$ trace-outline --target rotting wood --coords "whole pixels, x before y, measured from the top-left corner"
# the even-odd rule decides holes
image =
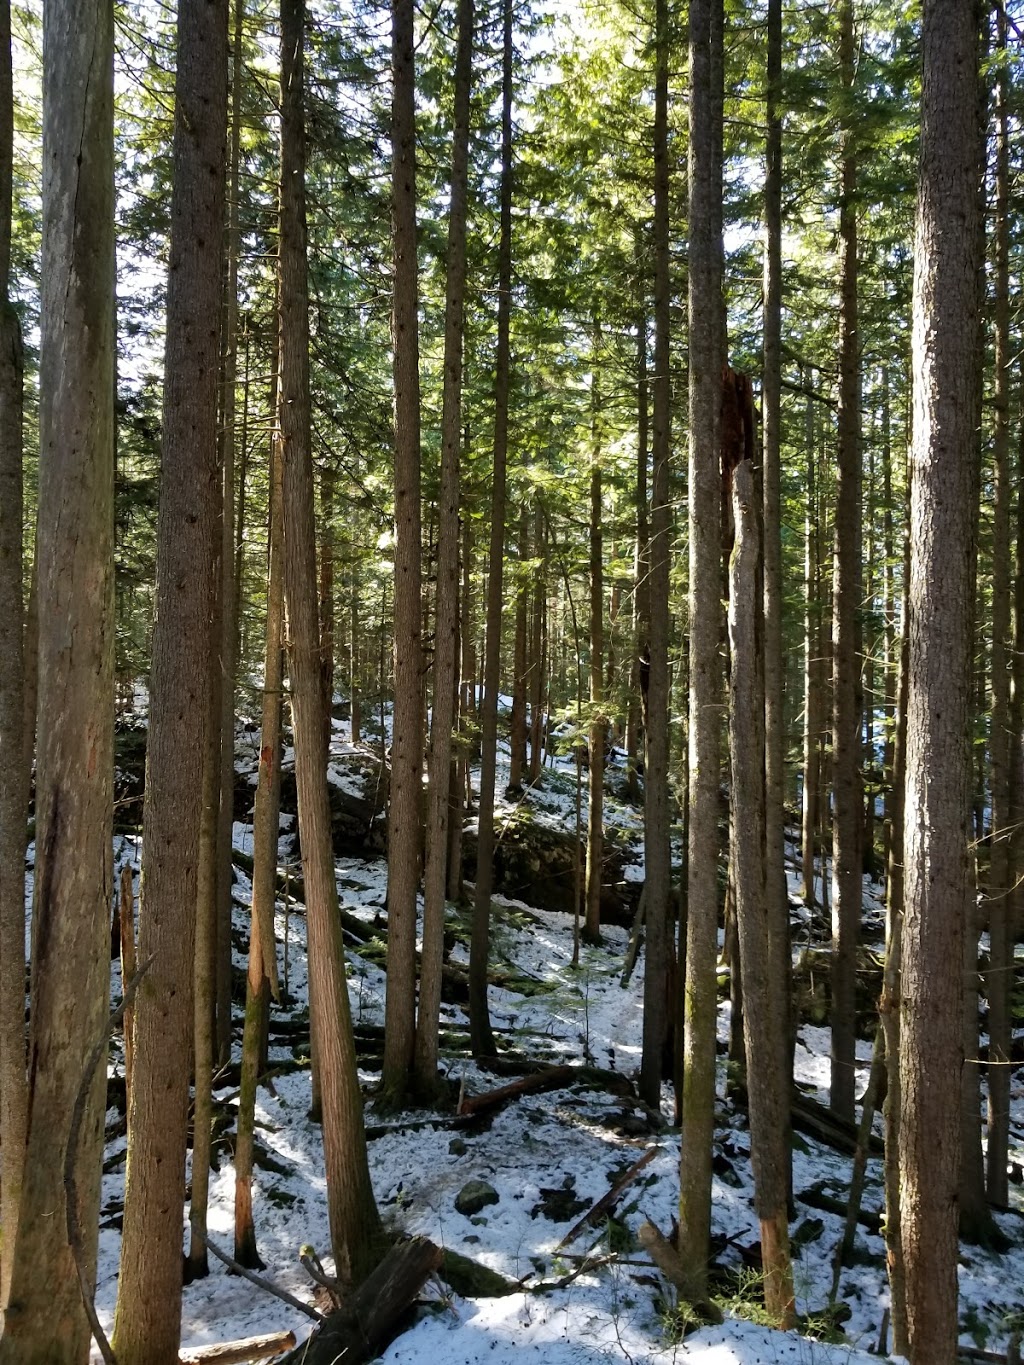
[[[443,1254],[441,1249],[426,1238],[416,1237],[396,1244],[359,1288],[352,1294],[343,1308],[329,1315],[306,1341],[282,1358],[280,1365],[334,1365],[342,1360],[345,1365],[362,1365],[379,1354],[393,1337],[406,1311],[416,1298],[426,1281],[440,1266]]]
[[[292,1331],[254,1336],[249,1338],[182,1350],[179,1354],[181,1365],[248,1365],[248,1363],[271,1358],[295,1346],[297,1339]]]
[[[562,1239],[555,1249],[556,1253],[572,1243],[586,1227],[605,1214],[613,1207],[626,1189],[646,1166],[661,1152],[662,1148],[656,1146],[651,1148],[620,1177],[608,1192],[593,1205]]]

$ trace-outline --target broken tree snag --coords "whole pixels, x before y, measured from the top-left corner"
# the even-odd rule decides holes
[[[462,1116],[474,1114],[498,1107],[507,1101],[523,1095],[539,1093],[565,1088],[573,1084],[587,1085],[595,1089],[604,1089],[619,1095],[634,1095],[633,1087],[628,1078],[616,1072],[599,1068],[584,1066],[562,1065],[543,1068],[507,1085],[477,1096],[461,1095],[457,1112]],[[490,1059],[487,1065],[492,1065],[496,1059]]]
[[[242,1365],[271,1358],[295,1346],[296,1340],[293,1332],[287,1331],[201,1347],[182,1350],[179,1354],[180,1365]]]
[[[663,1150],[656,1146],[651,1148],[618,1179],[610,1190],[594,1204],[562,1239],[555,1249],[556,1253],[572,1243],[575,1239],[586,1227],[605,1214],[614,1206],[625,1190],[649,1162]]]
[[[443,1256],[442,1250],[426,1238],[416,1237],[395,1245],[361,1286],[349,1298],[344,1307],[330,1314],[304,1343],[284,1357],[280,1365],[361,1365],[377,1356],[397,1334],[405,1314],[430,1276],[438,1270]]]
[[[718,1323],[723,1321],[722,1313],[715,1305],[704,1299],[696,1301],[691,1298],[692,1287],[678,1251],[653,1223],[645,1221],[638,1230],[637,1239],[664,1277],[677,1289],[680,1299],[686,1301],[703,1322]]]

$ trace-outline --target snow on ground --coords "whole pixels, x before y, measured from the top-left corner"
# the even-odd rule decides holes
[[[368,1108],[370,1166],[382,1215],[390,1228],[424,1235],[517,1283],[517,1291],[501,1298],[462,1299],[438,1285],[427,1289],[432,1302],[381,1358],[385,1365],[521,1365],[586,1365],[590,1362],[699,1362],[708,1365],[866,1365],[888,1301],[882,1238],[860,1227],[852,1266],[844,1271],[839,1299],[848,1309],[844,1346],[776,1332],[745,1320],[756,1297],[749,1263],[757,1243],[746,1116],[725,1100],[725,1055],[720,1057],[712,1233],[718,1262],[730,1278],[725,1295],[726,1323],[678,1339],[669,1292],[634,1240],[645,1217],[668,1231],[676,1210],[680,1133],[671,1128],[672,1098],[664,1089],[661,1126],[637,1102],[602,1089],[575,1088],[520,1098],[470,1130],[453,1131],[449,1115],[423,1111],[382,1118]],[[619,984],[628,931],[609,926],[599,947],[583,947],[579,967],[572,968],[572,918],[495,897],[494,955],[535,981],[529,996],[491,988],[491,1017],[501,1044],[542,1060],[585,1063],[633,1077],[639,1065],[642,1027],[643,956],[627,990]],[[308,1241],[328,1260],[329,1239],[320,1132],[308,1119],[309,1066],[294,1038],[271,1033],[271,1077],[259,1089],[254,1211],[259,1249],[273,1282],[307,1300],[311,1287],[296,1253]],[[794,1265],[798,1312],[821,1321],[842,1219],[801,1198],[821,1189],[845,1202],[850,1159],[797,1134],[794,1141]],[[965,1247],[960,1269],[963,1341],[1004,1350],[1012,1316],[1024,1314],[1024,1197],[1011,1185],[1012,1211],[997,1220],[1015,1248],[1001,1257]],[[183,1346],[196,1346],[289,1327],[304,1337],[310,1320],[213,1263],[210,1277],[184,1289]],[[123,1136],[107,1147],[97,1297],[100,1319],[109,1327],[113,1316],[123,1189]],[[380,860],[345,858],[336,863],[343,909],[370,925],[385,926],[386,865]],[[301,907],[276,907],[279,963],[291,1001],[285,1017],[301,1021],[307,1008],[305,920]],[[384,972],[351,944],[347,946],[350,997],[355,1025],[383,1024]],[[630,1165],[654,1146],[658,1153],[620,1200],[612,1223],[584,1232],[564,1253],[555,1250],[569,1229]],[[234,1178],[226,1142],[221,1138],[211,1179],[209,1222],[211,1239],[231,1251]],[[828,1082],[829,1030],[802,1025],[796,1051],[796,1079],[823,1100]],[[536,818],[575,822],[575,771],[570,761],[529,797]],[[451,1053],[442,1061],[451,1082],[478,1094],[504,1083]],[[456,1211],[455,1197],[468,1180],[487,1180],[499,1197],[471,1218]],[[636,810],[611,802],[609,817],[639,851],[642,822]],[[1013,1095],[1014,1160],[1024,1162],[1024,1081],[1016,1074]],[[251,882],[235,869],[236,943],[244,943]],[[880,1161],[870,1161],[864,1209],[876,1213],[882,1204]],[[801,946],[814,928],[790,878],[795,935]],[[345,782],[346,728],[336,722],[332,758]],[[139,866],[138,840],[118,838],[114,858]],[[460,1007],[444,1005],[442,1028],[464,1031],[468,1021]],[[235,847],[251,853],[252,825],[235,824]],[[857,1044],[862,1085],[866,1079],[870,1043]],[[728,1001],[719,1019],[720,1053],[728,1037]],[[464,936],[467,922],[451,909],[449,925]],[[876,892],[867,887],[866,912],[877,918]],[[360,1076],[369,1091],[378,1077],[368,1063]],[[463,936],[451,954],[455,962],[468,959]],[[535,1285],[564,1281],[572,1281],[538,1295]],[[643,879],[639,861],[626,871],[627,879]],[[237,1096],[227,1087],[217,1094],[230,1107]],[[117,1042],[111,1067],[121,1069]]]

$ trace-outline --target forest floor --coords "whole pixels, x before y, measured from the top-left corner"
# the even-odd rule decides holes
[[[343,909],[380,933],[367,943],[348,940],[349,988],[365,1087],[371,1171],[381,1213],[395,1232],[420,1233],[501,1277],[462,1295],[440,1282],[429,1286],[410,1326],[380,1358],[387,1365],[424,1361],[435,1365],[699,1362],[703,1365],[857,1365],[874,1358],[888,1295],[879,1218],[882,1202],[880,1159],[872,1157],[853,1262],[843,1270],[837,1312],[827,1309],[834,1249],[841,1236],[851,1156],[800,1133],[794,1134],[794,1270],[802,1334],[775,1332],[762,1325],[747,1115],[725,1095],[729,1001],[719,1007],[720,1060],[713,1191],[714,1295],[727,1317],[723,1325],[685,1334],[671,1292],[639,1247],[635,1232],[646,1218],[668,1233],[676,1210],[680,1140],[669,1086],[664,1088],[660,1115],[653,1115],[601,1072],[632,1079],[641,1054],[643,953],[626,989],[620,983],[629,930],[610,926],[573,968],[573,917],[496,897],[492,960],[519,989],[490,988],[491,1016],[502,1050],[515,1059],[591,1067],[591,1075],[552,1093],[524,1095],[462,1127],[453,1122],[453,1109],[375,1115],[373,1108],[383,1020],[386,865],[378,859],[343,858],[336,865]],[[254,1209],[258,1244],[268,1279],[309,1302],[313,1287],[298,1259],[299,1245],[310,1242],[331,1268],[320,1131],[309,1119],[308,1016],[304,915],[278,904],[279,965],[287,975],[288,1005],[272,1013],[269,1079],[258,1090]],[[1000,1352],[1024,1316],[1024,1188],[1013,1184],[1011,1212],[996,1218],[1012,1249],[1000,1255],[964,1246],[960,1269],[962,1343]],[[183,1346],[192,1347],[289,1328],[301,1339],[310,1329],[309,1319],[213,1262],[209,1276],[184,1290]],[[100,1319],[109,1326],[115,1302],[124,1173],[124,1116],[114,1104],[108,1111],[97,1300]],[[211,1173],[209,1227],[212,1240],[231,1251],[233,1219],[232,1133],[238,1086],[228,1083],[217,1090],[217,1170]],[[467,1017],[460,1005],[443,1005],[443,1064],[453,1089],[475,1096],[509,1082],[477,1067],[468,1055]],[[827,1101],[829,1033],[818,1024],[803,1022],[796,1046],[796,1084],[810,1098]],[[532,800],[538,817],[575,829],[575,778],[569,765],[550,771]],[[605,1219],[559,1250],[563,1237],[628,1168],[652,1148],[656,1152]],[[626,879],[642,880],[642,817],[626,804],[613,803],[608,816],[630,848]],[[250,882],[236,867],[236,969],[243,972]],[[1019,1069],[1013,1083],[1013,1161],[1024,1163],[1024,1080]],[[796,953],[814,939],[815,919],[800,902],[790,879]],[[453,964],[468,961],[468,918],[450,908]],[[470,1181],[486,1181],[488,1201],[473,1214],[457,1212],[456,1199]],[[344,781],[352,752],[343,726],[335,725],[334,780]],[[118,835],[115,860],[138,866],[138,842]],[[879,921],[878,888],[865,881],[865,919]],[[236,848],[251,854],[252,826],[237,824]],[[123,1069],[118,1038],[111,1055],[112,1094]],[[864,1039],[857,1050],[863,1090],[871,1044]],[[239,772],[255,759],[240,749]]]

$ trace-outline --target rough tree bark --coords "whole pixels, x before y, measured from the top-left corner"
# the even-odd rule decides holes
[[[721,243],[715,229],[721,192],[721,168],[716,153],[715,112],[721,107],[714,88],[721,29],[722,0],[690,0],[690,238],[689,303],[690,330],[689,425],[690,634],[688,905],[682,1122],[688,1137],[681,1151],[679,1250],[696,1300],[705,1299],[709,1251],[716,1053],[718,881],[720,756],[722,689],[721,533],[720,416],[725,339],[722,324]]]
[[[434,693],[430,740],[423,935],[419,1005],[414,1057],[416,1090],[428,1096],[436,1092],[446,882],[448,871],[451,773],[458,676],[459,607],[459,520],[463,345],[465,301],[469,122],[474,30],[474,0],[459,0],[455,76],[455,93],[446,286],[444,371],[434,667]]]
[[[180,1330],[182,1259],[181,1234],[193,1012],[192,984],[202,772],[208,717],[206,701],[210,653],[209,623],[216,510],[220,493],[217,468],[217,397],[227,103],[227,1],[183,4],[179,10],[171,254],[168,287],[162,479],[157,558],[157,616],[154,632],[139,915],[139,959],[153,959],[135,1003],[135,1070],[129,1117],[132,1140],[127,1163],[122,1265],[113,1343],[122,1365],[171,1365],[176,1362]]]
[[[77,1271],[90,1293],[95,1282],[106,1069],[98,1069],[89,1093],[74,1166],[81,1259],[77,1270],[69,1243],[63,1172],[72,1111],[90,1052],[105,1033],[109,983],[109,918],[112,889],[113,713],[114,234],[113,229],[113,16],[110,4],[48,0],[45,13],[43,57],[43,142],[39,472],[37,563],[40,610],[36,833],[28,1081],[23,1177],[9,1294],[0,1351],[2,1365],[85,1365],[91,1337]],[[21,769],[22,751],[3,759]]]
[[[311,1028],[322,1081],[323,1136],[329,1222],[337,1276],[344,1281],[362,1281],[380,1257],[381,1230],[368,1170],[362,1103],[351,1021],[333,855],[326,773],[322,763],[322,694],[317,621],[317,587],[310,422],[308,293],[303,92],[304,0],[282,0],[281,15],[280,359],[279,414],[283,479],[285,592],[291,640],[291,704],[294,734],[299,826],[306,900]]]
[[[732,849],[743,991],[745,1049],[756,1210],[760,1221],[765,1303],[769,1315],[783,1328],[795,1325],[793,1279],[788,1236],[788,1131],[789,1089],[785,1049],[778,1044],[786,1035],[783,983],[774,979],[777,967],[772,940],[777,931],[767,876],[765,712],[759,521],[752,461],[743,459],[735,470],[732,501],[736,538],[731,558],[729,603],[730,687],[729,731],[732,766],[732,794],[735,828],[743,832]]]
[[[979,230],[978,40],[973,7],[958,0],[933,0],[924,7],[922,29],[922,116],[913,309],[914,423],[912,458],[908,729],[905,810],[906,907],[904,920],[900,1068],[902,1115],[900,1132],[901,1234],[905,1265],[910,1359],[916,1365],[954,1359],[957,1340],[957,1192],[960,1157],[960,1073],[962,1066],[962,946],[969,887],[968,862],[970,656],[975,492],[974,425],[980,342],[978,319]],[[941,784],[929,779],[938,770],[944,775]]]
[[[592,944],[600,941],[600,909],[603,857],[603,808],[605,764],[604,757],[607,725],[602,710],[603,636],[604,597],[603,578],[602,486],[599,398],[596,355],[592,383],[589,556],[590,580],[590,691],[591,721],[589,729],[588,820],[586,866],[584,939]],[[600,342],[600,328],[597,324],[594,336],[595,352]]]

